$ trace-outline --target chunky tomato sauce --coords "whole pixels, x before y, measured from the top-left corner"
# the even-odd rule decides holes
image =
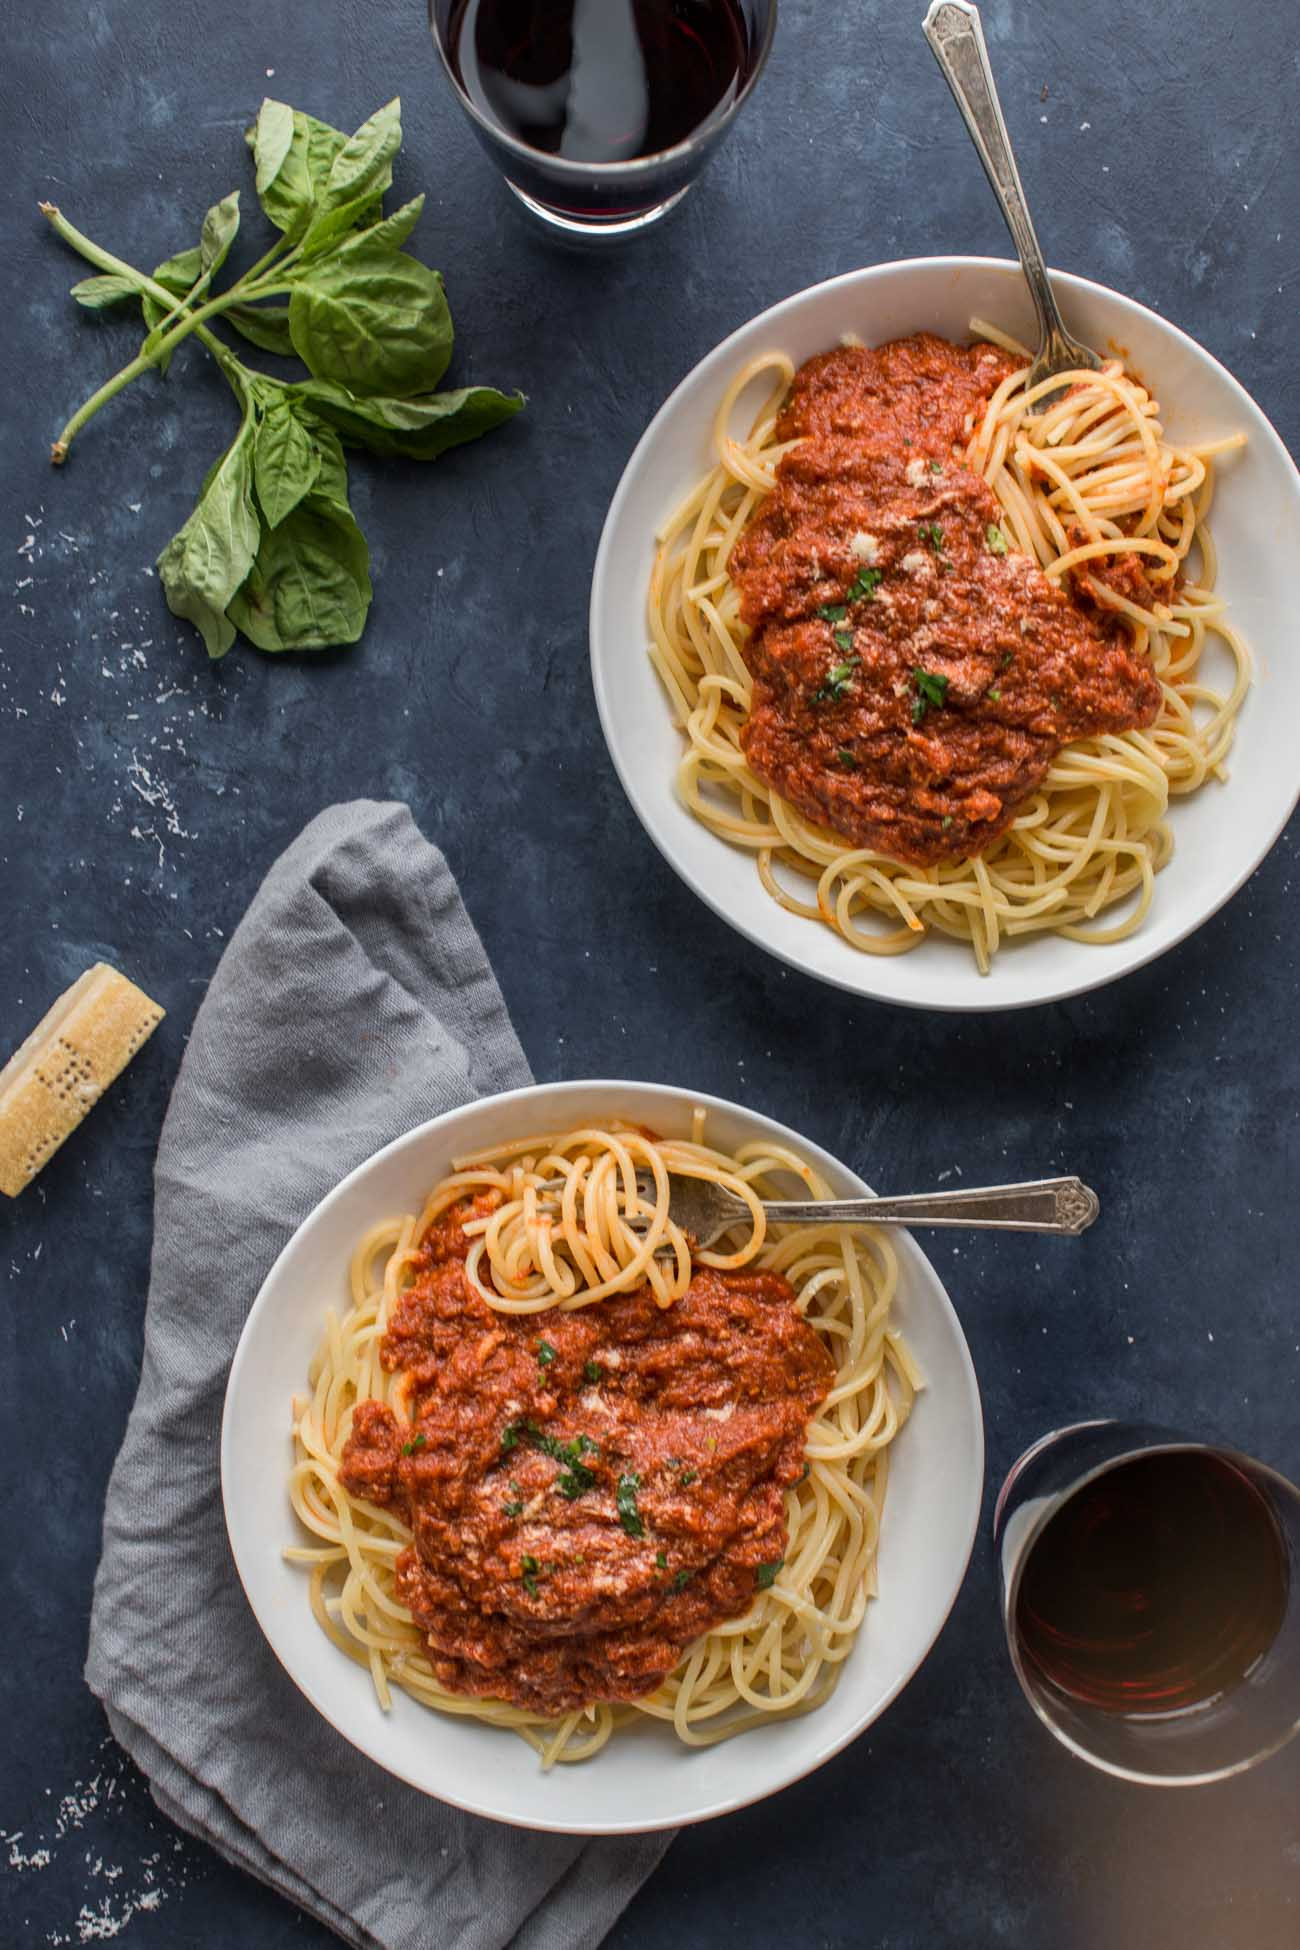
[[[744,653],[753,678],[753,704],[741,741],[752,768],[808,818],[859,845],[920,865],[969,857],[990,845],[1042,780],[1061,745],[1086,736],[1149,725],[1160,707],[1158,682],[1115,615],[1065,594],[1007,540],[993,492],[963,465],[968,424],[1016,362],[990,346],[960,347],[924,332],[877,348],[842,347],[814,358],[798,371],[777,428],[777,439],[801,442],[779,463],[776,486],[740,539],[729,562],[750,634]],[[1133,558],[1120,558],[1107,569],[1107,581],[1124,594],[1139,593]]]
[[[568,1313],[509,1316],[488,1308],[464,1278],[463,1208],[431,1230],[414,1279],[391,1314],[380,1357],[408,1390],[409,1430],[381,1403],[358,1404],[340,1474],[351,1494],[401,1509],[415,1536],[397,1562],[397,1591],[424,1633],[436,1678],[454,1692],[497,1698],[552,1716],[602,1700],[629,1700],[653,1690],[701,1633],[744,1612],[777,1570],[787,1543],[782,1491],[803,1473],[806,1425],[832,1384],[833,1364],[816,1332],[797,1314],[789,1282],[774,1273],[698,1270],[685,1296],[663,1311],[647,1288]]]

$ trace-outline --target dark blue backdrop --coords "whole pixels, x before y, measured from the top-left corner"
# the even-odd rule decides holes
[[[419,0],[233,3],[51,0],[9,16],[0,91],[9,286],[3,541],[15,585],[0,630],[0,1046],[12,1043],[87,960],[102,953],[135,972],[170,1011],[159,1036],[32,1191],[0,1215],[3,1561],[9,1570],[0,1823],[10,1841],[0,1938],[35,1945],[85,1942],[98,1913],[142,1946],[324,1945],[323,1931],[168,1827],[117,1753],[80,1676],[103,1490],[137,1380],[150,1225],[150,1165],[168,1089],[203,985],[266,865],[322,803],[357,793],[404,797],[453,863],[539,1077],[633,1074],[746,1097],[895,1186],[1075,1169],[1103,1189],[1106,1221],[1083,1241],[940,1244],[934,1255],[966,1323],[986,1398],[991,1486],[1031,1436],[1086,1412],[1120,1411],[1220,1429],[1292,1474],[1300,1472],[1294,1201],[1298,1096],[1292,829],[1244,892],[1190,943],[1107,994],[1002,1020],[938,1020],[853,1002],[762,959],[694,902],[643,839],[605,759],[587,677],[584,604],[604,507],[635,438],[668,390],[717,339],[773,299],[862,262],[951,249],[1006,254],[1000,221],[918,26],[923,5],[786,0],[773,63],[731,144],[673,224],[622,255],[566,256],[531,232],[462,125],[430,54]],[[524,387],[531,407],[511,428],[428,469],[358,463],[353,500],[375,547],[377,597],[364,644],[336,658],[277,663],[241,650],[211,669],[193,632],[168,617],[148,568],[231,426],[230,399],[196,351],[165,390],[142,383],[100,417],[61,476],[44,459],[64,415],[129,354],[129,328],[83,316],[64,295],[78,270],[34,212],[41,196],[140,263],[189,243],[205,205],[248,176],[240,132],[267,89],[349,127],[400,88],[408,134],[397,187],[431,191],[419,247],[445,271],[462,344],[456,374]],[[949,1950],[978,1945],[1276,1950],[1297,1940],[1299,1747],[1230,1787],[1167,1796],[1120,1787],[1071,1762],[1037,1727],[1015,1691],[996,1624],[986,1526],[964,1591],[934,1656],[889,1715],[835,1764],[762,1808],[683,1837],[613,1935],[618,1950],[715,1943]],[[1297,435],[1294,60],[1285,9],[1198,1],[1136,12],[1121,0],[991,0],[984,14],[1008,118],[1052,261],[1117,286],[1184,325],[1240,376],[1293,444]]]

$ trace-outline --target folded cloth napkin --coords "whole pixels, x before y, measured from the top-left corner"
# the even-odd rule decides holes
[[[590,1841],[510,1829],[448,1808],[389,1777],[342,1740],[298,1693],[265,1642],[241,1591],[227,1544],[220,1496],[218,1447],[224,1385],[238,1335],[261,1281],[292,1231],[343,1173],[414,1124],[485,1093],[528,1083],[531,1075],[485,955],[443,856],[422,838],[405,806],[360,801],[324,811],[274,865],[225,952],[198,1015],[162,1131],[155,1171],[155,1229],[141,1383],[108,1493],[86,1673],[118,1739],[144,1771],[165,1814],[366,1950],[575,1950],[597,1944],[669,1844],[666,1835]]]

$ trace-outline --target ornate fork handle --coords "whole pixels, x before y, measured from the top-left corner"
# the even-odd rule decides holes
[[[963,0],[934,0],[923,24],[923,30],[961,112],[1014,241],[1038,316],[1040,343],[1032,374],[1038,377],[1073,367],[1098,368],[1103,361],[1069,334],[1061,318],[1024,192],[997,94],[977,8]]]
[[[768,1221],[775,1224],[858,1223],[974,1227],[1054,1233],[1077,1236],[1093,1223],[1100,1211],[1097,1195],[1076,1177],[1071,1176],[998,1187],[962,1189],[889,1198],[828,1201],[764,1201]]]

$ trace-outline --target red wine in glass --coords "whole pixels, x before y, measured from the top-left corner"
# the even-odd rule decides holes
[[[1055,1431],[1028,1449],[1011,1470],[998,1499],[994,1523],[1004,1625],[1016,1675],[1039,1719],[1075,1754],[1118,1776],[1154,1784],[1188,1784],[1224,1778],[1271,1754],[1300,1728],[1300,1489],[1272,1469],[1234,1450],[1150,1425],[1098,1420]]]
[[[744,18],[735,0],[596,0],[458,0],[451,17],[449,49],[456,78],[479,111],[513,137],[537,150],[583,162],[618,163],[653,154],[685,141],[715,109],[732,99],[745,78],[749,51]]]
[[[687,185],[755,79],[772,37],[776,0],[431,0],[431,22],[445,63],[481,136],[524,199],[597,226],[659,214]]]
[[[1183,1449],[1136,1457],[1096,1477],[1062,1503],[1033,1544],[1020,1580],[1014,1619],[1023,1658],[1046,1683],[1083,1705],[1126,1714],[1168,1714],[1199,1707],[1227,1694],[1250,1674],[1276,1640],[1288,1603],[1288,1564],[1278,1524],[1262,1492],[1234,1465],[1209,1451]]]

